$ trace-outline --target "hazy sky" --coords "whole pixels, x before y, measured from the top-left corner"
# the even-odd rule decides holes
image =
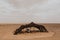
[[[33,22],[44,23],[60,23],[60,0],[0,0],[0,23],[25,23],[33,21]]]

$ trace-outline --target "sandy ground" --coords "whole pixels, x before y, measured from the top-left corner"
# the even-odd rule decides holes
[[[0,25],[0,40],[60,40],[60,24],[44,24],[45,27],[46,25],[47,30],[48,28],[49,33],[41,33],[37,32],[39,33],[26,34],[21,34],[20,36],[20,34],[16,36],[17,35],[14,36],[13,34],[16,29],[19,28],[20,24],[9,24],[7,25]],[[52,35],[52,36],[51,37],[51,35]]]

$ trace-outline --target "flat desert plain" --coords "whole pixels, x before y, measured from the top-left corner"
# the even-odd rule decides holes
[[[27,33],[23,34],[22,32],[22,34],[14,35],[13,34],[15,30],[21,26],[20,24],[0,24],[0,40],[60,40],[60,24],[41,24],[44,25],[49,32],[48,33],[42,32],[44,33],[39,32],[35,33]]]

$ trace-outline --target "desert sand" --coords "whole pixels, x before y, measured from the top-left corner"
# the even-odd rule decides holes
[[[47,33],[39,33],[41,32],[33,33],[27,33],[23,34],[13,35],[14,31],[21,26],[19,25],[21,24],[0,24],[0,40],[60,40],[60,24],[43,24],[49,32]]]

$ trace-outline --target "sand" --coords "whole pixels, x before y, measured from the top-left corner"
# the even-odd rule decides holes
[[[46,25],[45,23],[45,25],[49,32],[47,33],[44,32],[44,33],[39,32],[35,33],[27,33],[23,34],[13,35],[14,31],[18,28],[19,28],[20,24],[9,24],[7,25],[0,25],[0,40],[60,40],[60,34],[59,36],[60,32],[60,24],[48,24]]]

